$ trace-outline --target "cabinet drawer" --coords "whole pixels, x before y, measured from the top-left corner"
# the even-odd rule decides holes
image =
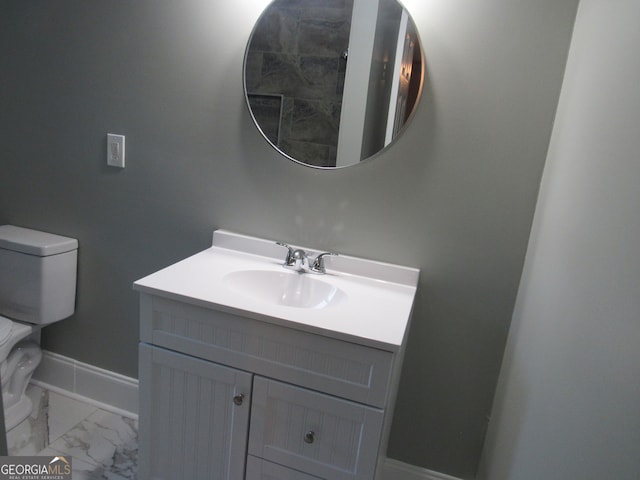
[[[318,477],[308,475],[258,458],[250,455],[247,458],[247,467],[245,480],[323,480]]]
[[[249,454],[316,476],[333,480],[370,480],[374,476],[383,418],[381,410],[256,376],[254,382],[249,441]]]
[[[141,341],[202,358],[242,369],[378,407],[384,407],[394,358],[392,353],[282,326],[146,294],[141,294]]]

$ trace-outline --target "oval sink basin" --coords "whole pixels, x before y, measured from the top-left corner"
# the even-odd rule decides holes
[[[320,309],[341,301],[346,295],[343,291],[333,285],[308,274],[303,274],[287,271],[249,270],[228,273],[223,279],[223,283],[230,289],[235,292],[258,301],[274,305],[302,308]]]

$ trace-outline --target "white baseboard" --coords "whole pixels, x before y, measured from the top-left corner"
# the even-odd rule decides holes
[[[99,407],[130,417],[136,417],[138,413],[138,380],[103,369],[52,352],[44,351],[41,363],[35,371],[31,381],[33,383],[65,395],[82,399]]]
[[[381,476],[382,480],[460,480],[458,478],[411,465],[393,459],[387,458],[382,463],[381,467],[382,469]]]

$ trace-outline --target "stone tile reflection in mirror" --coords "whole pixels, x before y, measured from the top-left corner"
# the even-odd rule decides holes
[[[279,145],[279,140],[281,119],[282,105],[282,96],[277,95],[257,94],[249,94],[248,97],[251,110],[263,133],[273,145]]]
[[[272,140],[277,135],[264,133],[271,142],[293,158],[318,166],[335,166],[341,105],[346,65],[342,55],[348,45],[353,4],[353,0],[277,0],[262,17],[252,36],[251,47],[246,59],[245,70],[246,86],[249,97],[261,94],[283,94],[285,101],[280,117],[276,118],[276,111],[267,112],[274,116],[266,119],[269,132],[276,123],[280,124],[277,143]],[[317,125],[313,125],[311,120],[318,120]]]

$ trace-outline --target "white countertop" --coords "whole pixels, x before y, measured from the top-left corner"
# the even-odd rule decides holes
[[[390,351],[399,351],[406,334],[416,290],[419,271],[413,268],[343,256],[326,257],[327,273],[323,275],[291,272],[282,266],[286,250],[269,241],[218,230],[214,233],[213,246],[205,250],[135,282],[133,287],[138,291],[244,316],[250,318]],[[301,308],[262,301],[231,288],[225,278],[228,274],[239,271],[260,271],[289,272],[293,275],[305,275],[332,285],[344,293],[339,300],[321,308]],[[305,248],[308,253],[318,253]]]

